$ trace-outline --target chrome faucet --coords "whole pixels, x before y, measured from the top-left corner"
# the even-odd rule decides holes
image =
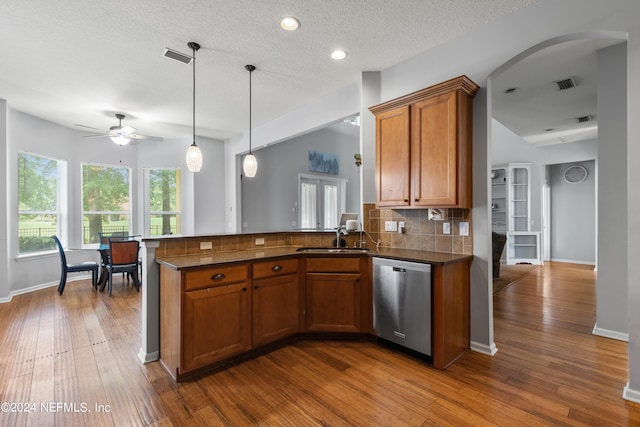
[[[341,245],[340,246],[341,235],[348,235],[348,232],[343,228],[346,226],[342,225],[338,225],[337,229],[336,230],[336,234],[335,247],[340,247]]]

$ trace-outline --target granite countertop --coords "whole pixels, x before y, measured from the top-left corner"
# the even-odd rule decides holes
[[[156,262],[167,267],[177,270],[205,267],[210,265],[230,263],[294,256],[316,257],[321,256],[341,257],[346,256],[375,256],[392,259],[433,264],[446,264],[460,262],[473,259],[473,255],[402,249],[386,248],[373,249],[365,253],[360,252],[335,254],[331,253],[306,253],[297,251],[298,246],[282,246],[259,249],[186,255],[156,258]]]

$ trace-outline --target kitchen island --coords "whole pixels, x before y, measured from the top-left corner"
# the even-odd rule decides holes
[[[444,370],[469,348],[469,267],[473,256],[468,255],[386,248],[368,251],[345,251],[338,253],[327,251],[304,252],[296,244],[264,248],[164,256],[157,257],[156,261],[160,266],[160,360],[172,377],[179,381],[202,372],[257,355],[299,339],[328,338],[375,339],[372,311],[372,256],[426,263],[433,265],[433,295],[431,311],[433,318],[433,367]]]

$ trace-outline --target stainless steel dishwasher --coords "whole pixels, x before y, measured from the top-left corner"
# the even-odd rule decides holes
[[[431,265],[427,264],[395,260],[377,257],[373,257],[373,292],[374,314],[374,328],[378,337],[428,356],[432,356],[432,340],[431,336],[432,324],[431,308],[432,290]]]

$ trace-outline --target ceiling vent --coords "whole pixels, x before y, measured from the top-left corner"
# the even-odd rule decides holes
[[[577,85],[573,77],[570,77],[565,79],[557,81],[554,82],[559,90],[565,90],[573,88],[577,86]]]
[[[589,114],[583,116],[577,117],[576,116],[576,121],[577,123],[581,123],[590,122],[592,119],[591,115],[587,115]]]
[[[193,60],[194,59],[190,56],[177,51],[173,50],[169,48],[165,48],[162,55],[167,58],[178,61],[185,64],[190,65]]]

